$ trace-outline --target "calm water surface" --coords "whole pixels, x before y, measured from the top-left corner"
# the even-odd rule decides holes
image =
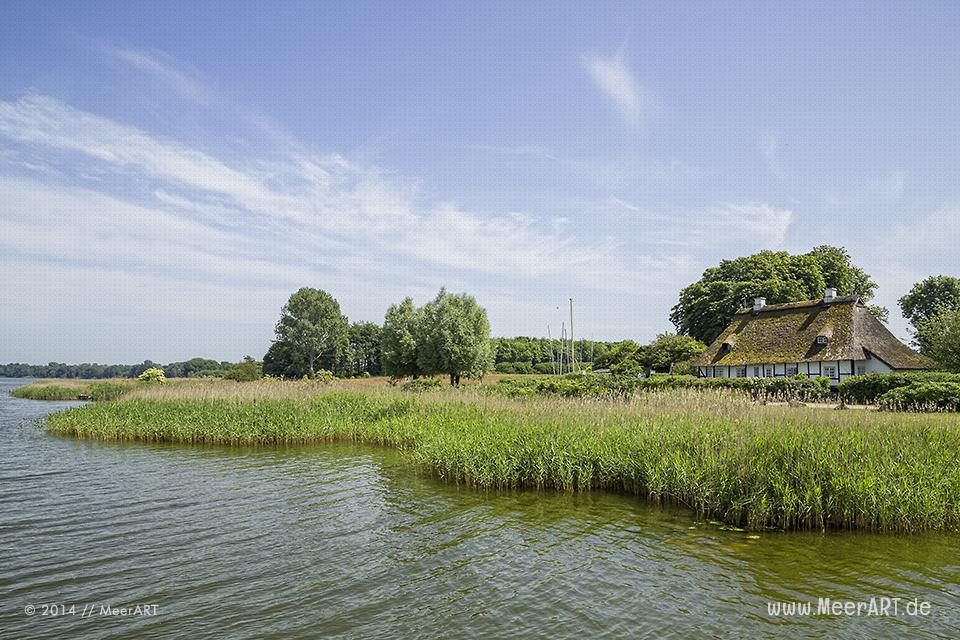
[[[635,499],[604,494],[486,493],[450,486],[417,474],[394,451],[349,445],[248,449],[104,443],[57,438],[21,424],[72,404],[16,400],[6,393],[24,381],[0,380],[0,638],[484,638],[687,637],[960,638],[960,535],[885,536],[868,534],[763,534],[759,540],[694,521],[688,512],[652,508]],[[769,601],[814,602],[820,597],[857,601],[884,596],[930,601],[931,614],[923,617],[770,616]],[[100,615],[100,606],[127,607],[142,603],[157,605],[157,616],[111,617]],[[44,603],[75,606],[74,614],[42,615]],[[81,615],[91,605],[97,614]]]

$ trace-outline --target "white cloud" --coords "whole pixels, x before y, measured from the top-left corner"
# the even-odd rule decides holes
[[[600,259],[602,248],[577,242],[552,230],[551,222],[529,217],[489,216],[460,210],[454,203],[422,203],[417,182],[392,180],[374,167],[361,166],[338,155],[305,155],[297,150],[272,163],[254,162],[228,163],[199,150],[151,136],[142,131],[68,106],[49,97],[30,95],[15,102],[0,102],[0,135],[38,148],[45,158],[54,153],[83,154],[105,173],[113,172],[135,184],[143,177],[163,185],[144,194],[167,208],[193,214],[208,225],[227,225],[246,230],[260,229],[288,239],[292,249],[280,253],[290,258],[298,248],[341,248],[347,253],[364,254],[370,262],[386,262],[399,253],[428,264],[490,274],[533,277],[559,273]],[[132,227],[141,227],[140,236],[161,239],[169,236],[175,243],[194,232],[172,226],[145,224],[156,217],[143,213],[133,193],[113,194],[108,210],[116,211],[124,201],[134,213],[126,218]],[[71,224],[81,213],[68,206],[69,199],[47,183],[32,183],[36,201],[24,209],[39,218],[56,218]]]
[[[611,100],[626,124],[632,127],[642,127],[658,107],[657,99],[636,80],[625,59],[624,52],[621,51],[612,56],[594,55],[584,55],[581,61],[593,81],[607,96]]]
[[[106,54],[158,79],[171,88],[180,96],[204,106],[208,106],[215,101],[215,94],[199,77],[198,73],[183,69],[181,64],[162,52],[148,52],[127,48],[120,48],[107,45],[103,45],[103,49]]]
[[[40,265],[35,279],[54,292],[64,270],[88,273],[111,283],[102,295],[118,292],[113,305],[123,307],[134,282],[156,282],[157,296],[173,309],[203,303],[202,296],[179,300],[175,284],[207,283],[223,296],[233,288],[242,296],[258,290],[271,299],[251,321],[270,327],[282,296],[300,286],[321,286],[334,292],[351,316],[377,320],[388,302],[408,294],[425,297],[442,285],[495,296],[513,295],[536,303],[573,296],[594,301],[591,321],[597,326],[613,317],[620,336],[636,314],[634,300],[646,300],[641,327],[667,328],[652,299],[668,308],[681,280],[700,270],[692,256],[714,255],[718,246],[757,249],[782,244],[792,213],[764,204],[726,204],[699,211],[656,213],[612,195],[603,205],[568,208],[566,222],[558,224],[560,217],[471,211],[451,202],[428,200],[418,182],[336,154],[311,153],[288,146],[269,159],[238,156],[226,158],[75,108],[47,96],[29,95],[0,105],[0,140],[13,141],[0,157],[0,264],[6,272],[25,264]],[[490,313],[518,332],[529,332],[531,319],[512,303]],[[19,300],[32,294],[9,280],[1,289],[6,299]],[[75,296],[50,313],[67,314],[84,300]],[[26,313],[29,301],[23,302],[9,313]],[[142,321],[142,312],[128,312]]]

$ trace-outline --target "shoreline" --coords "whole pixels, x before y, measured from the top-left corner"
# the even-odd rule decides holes
[[[608,490],[688,507],[696,516],[750,529],[865,529],[884,531],[956,530],[960,524],[960,475],[955,472],[960,455],[960,425],[942,414],[896,414],[757,406],[741,396],[715,391],[676,391],[652,393],[627,401],[503,398],[471,390],[446,390],[414,395],[391,389],[274,383],[184,384],[135,391],[123,399],[86,405],[47,416],[46,427],[50,432],[81,438],[256,446],[348,440],[397,448],[406,459],[445,481],[488,489]]]

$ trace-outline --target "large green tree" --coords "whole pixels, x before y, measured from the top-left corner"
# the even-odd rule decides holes
[[[707,348],[704,343],[690,336],[678,335],[670,333],[664,333],[657,336],[655,340],[644,348],[643,361],[650,370],[661,372],[670,372],[674,365],[685,363],[704,352]]]
[[[920,320],[917,328],[918,334],[923,336],[923,352],[946,370],[960,373],[960,307],[950,309],[944,308],[924,320]]]
[[[643,371],[645,367],[645,358],[644,347],[631,340],[624,340],[594,359],[593,364],[594,370],[607,369],[616,374],[628,374],[635,375]]]
[[[922,281],[915,284],[910,291],[899,299],[899,304],[904,316],[915,326],[914,341],[925,353],[927,348],[926,328],[935,326],[926,322],[944,310],[960,309],[960,278],[940,275],[929,277]]]
[[[417,377],[422,374],[417,362],[417,339],[419,314],[411,298],[407,297],[401,303],[392,305],[388,308],[381,337],[381,359],[383,372],[395,380],[407,377]]]
[[[351,357],[350,374],[356,376],[366,374],[374,376],[382,374],[381,356],[381,343],[383,328],[375,323],[365,322],[357,322],[350,325],[349,338]]]
[[[681,290],[678,304],[673,308],[670,317],[680,334],[691,336],[706,344],[711,343],[727,326],[739,308],[750,304],[754,297],[765,297],[769,304],[815,299],[823,295],[824,289],[829,286],[837,289],[839,295],[858,295],[866,302],[872,299],[876,285],[868,274],[854,264],[844,248],[820,246],[805,254],[793,255],[786,252],[765,251],[749,256],[723,261],[717,266],[705,270],[700,280]],[[874,313],[881,314],[886,310],[873,308]]]
[[[310,288],[301,288],[291,296],[281,312],[281,316],[276,327],[276,339],[264,359],[264,370],[268,373],[278,372],[287,377],[312,376],[321,368],[341,375],[348,367],[350,353],[348,320],[341,312],[339,304],[332,296],[322,290]]]
[[[458,386],[462,377],[480,378],[492,368],[494,357],[490,336],[490,327],[486,311],[478,305],[474,298],[466,294],[452,294],[441,289],[436,298],[422,307],[417,328],[417,365],[427,375],[445,374],[449,376],[451,385]]]

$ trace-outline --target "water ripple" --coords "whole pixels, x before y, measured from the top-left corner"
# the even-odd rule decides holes
[[[638,499],[611,495],[473,491],[419,476],[393,451],[343,444],[268,449],[108,443],[52,437],[21,424],[73,403],[39,403],[4,396],[14,383],[0,380],[0,611],[0,638],[97,638],[108,639],[208,637],[250,638],[591,637],[905,637],[949,638],[960,636],[960,543],[955,535],[886,536],[858,533],[763,534],[759,540],[699,523],[686,511],[648,506]],[[791,619],[768,616],[768,600],[816,601],[819,596],[858,601],[885,594],[933,601],[935,613],[926,619],[808,617]],[[157,618],[25,617],[23,606],[51,603],[158,604]]]

